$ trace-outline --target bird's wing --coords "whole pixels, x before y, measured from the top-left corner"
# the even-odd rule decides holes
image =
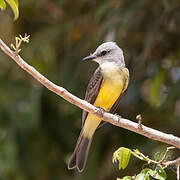
[[[116,101],[111,108],[109,112],[112,113],[114,113],[116,110],[120,101],[121,97],[121,96],[126,90],[128,86],[129,80],[129,70],[127,68],[123,68],[122,70],[124,75],[125,80],[125,84],[121,94],[117,100]]]
[[[97,69],[90,80],[86,91],[85,98],[86,101],[92,104],[95,102],[97,96],[103,81],[103,78],[100,67],[99,69],[98,67]],[[122,70],[124,75],[125,80],[125,84],[121,94],[119,97],[116,101],[111,108],[109,112],[112,113],[114,113],[116,110],[120,101],[121,96],[126,90],[128,86],[129,80],[129,72],[127,68],[123,68]],[[82,125],[83,127],[86,118],[88,114],[88,112],[84,110],[83,109],[82,118]],[[99,127],[105,124],[107,122],[102,121],[99,126]]]
[[[98,94],[103,81],[103,78],[100,67],[98,68],[97,68],[90,80],[88,86],[86,90],[85,99],[88,102],[92,104],[94,104],[95,101]],[[83,127],[86,118],[88,114],[88,112],[84,110],[83,109],[82,118],[82,125]]]

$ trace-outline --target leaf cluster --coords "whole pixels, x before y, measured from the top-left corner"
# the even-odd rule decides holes
[[[154,164],[155,166],[155,168],[153,169],[149,168],[145,168],[141,170],[141,172],[134,176],[126,176],[122,178],[118,178],[118,180],[150,180],[150,176],[155,179],[160,180],[165,180],[168,178],[164,169],[168,167],[164,164],[167,155],[169,151],[170,150],[175,148],[173,147],[168,147],[161,160],[160,161],[156,161],[151,159],[147,156],[146,156],[137,149],[132,151],[132,150],[129,149],[124,147],[120,147],[117,151],[114,152],[113,157],[112,159],[113,163],[118,163],[119,165],[119,170],[121,169],[125,169],[127,166],[130,160],[131,155],[133,155],[139,159],[145,161],[149,164]]]

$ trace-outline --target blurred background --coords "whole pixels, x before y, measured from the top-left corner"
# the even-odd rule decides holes
[[[97,64],[90,62],[84,62],[80,60],[95,50],[97,46],[106,41],[115,41],[123,49],[126,63],[130,73],[130,83],[127,91],[121,101],[117,113],[126,118],[136,121],[136,115],[141,114],[143,118],[143,124],[170,134],[180,136],[180,5],[179,0],[162,0],[158,1],[150,0],[141,0],[137,1],[127,0],[96,1],[80,0],[24,0],[19,2],[20,17],[17,21],[13,22],[13,14],[10,8],[0,12],[0,38],[9,45],[14,42],[14,38],[20,34],[31,34],[30,43],[22,46],[21,56],[51,81],[65,88],[78,97],[83,98],[87,84]],[[121,146],[133,149],[137,148],[145,154],[156,159],[160,158],[167,145],[151,140],[132,132],[107,124],[96,131],[85,170],[80,174],[76,171],[67,171],[67,163],[74,149],[81,127],[81,109],[67,102],[48,90],[20,68],[0,50],[0,179],[31,180],[57,180],[61,179],[88,180],[109,180],[128,175],[136,174],[147,165],[133,157],[125,170],[119,171],[117,166],[112,164],[112,156],[114,151]],[[174,166],[167,169],[168,179],[175,179],[176,175]],[[177,150],[168,157],[173,159],[180,154]]]

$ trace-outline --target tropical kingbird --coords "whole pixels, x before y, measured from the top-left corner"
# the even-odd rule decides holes
[[[85,96],[85,100],[93,105],[101,108],[108,112],[114,113],[115,109],[116,110],[120,100],[120,97],[124,92],[127,88],[129,79],[129,72],[125,65],[123,51],[119,48],[115,42],[107,42],[100,45],[93,54],[84,58],[83,60],[91,60],[97,62],[99,66],[94,73],[88,85]],[[88,112],[83,110],[82,117],[82,129],[79,137],[74,151],[68,165],[68,169],[72,169],[77,168],[79,172],[82,172],[85,166],[88,155],[89,150],[95,130],[104,122],[100,118]]]

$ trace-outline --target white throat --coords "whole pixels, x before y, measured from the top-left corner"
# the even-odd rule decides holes
[[[107,78],[112,78],[117,76],[117,74],[119,74],[122,68],[123,68],[121,64],[121,67],[120,65],[115,63],[116,62],[107,62],[100,64],[101,71],[104,77]]]

